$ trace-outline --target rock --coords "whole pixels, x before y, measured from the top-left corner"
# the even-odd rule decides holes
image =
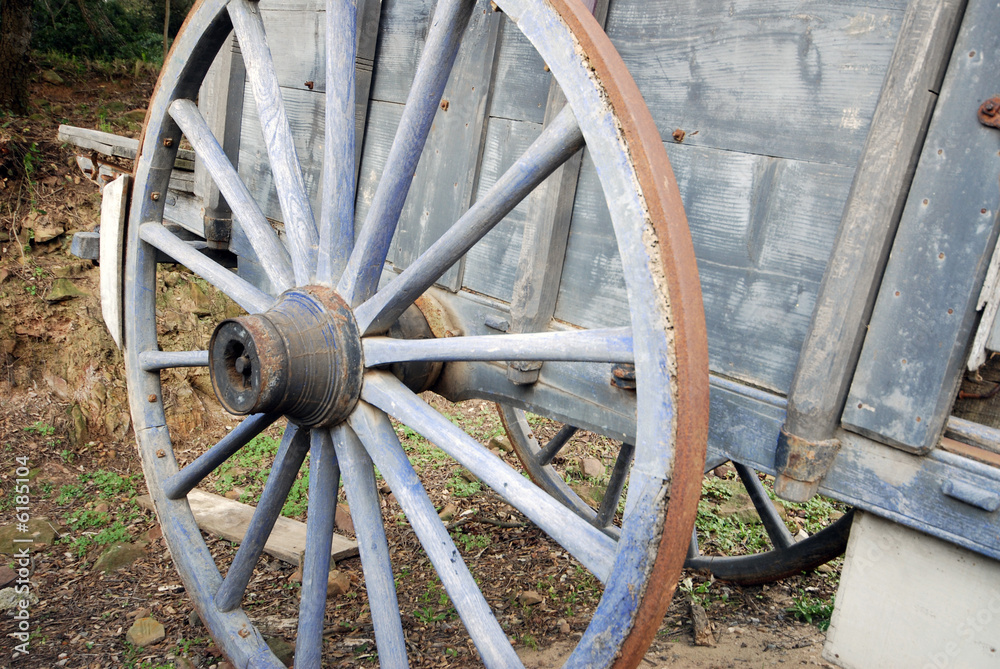
[[[197,669],[196,665],[192,661],[185,657],[179,657],[174,659],[174,669]]]
[[[116,544],[105,550],[95,563],[94,568],[97,571],[101,571],[108,573],[118,570],[131,564],[145,555],[145,549],[141,544],[126,543],[124,544]]]
[[[72,445],[79,446],[85,445],[89,440],[89,433],[87,421],[82,409],[78,404],[73,404],[69,412],[70,418],[69,440]]]
[[[55,222],[46,214],[41,214],[36,211],[31,211],[22,222],[23,228],[30,229],[33,233],[33,240],[37,243],[43,243],[56,238],[65,233],[65,228],[62,222]]]
[[[8,566],[4,565],[0,567],[0,588],[4,588],[11,583],[17,578],[16,572]]]
[[[559,619],[556,623],[559,629],[560,634],[567,635],[571,633],[571,628],[568,622],[564,619]]]
[[[539,604],[543,601],[543,597],[540,594],[533,590],[529,590],[527,591],[522,591],[517,598],[519,603],[526,606],[533,606]]]
[[[337,570],[333,570],[328,574],[327,593],[328,597],[340,596],[345,594],[350,591],[350,579],[347,573]]]
[[[291,667],[293,663],[293,659],[295,647],[282,638],[278,637],[270,637],[264,636],[265,641],[272,652],[286,667]]]
[[[806,539],[810,536],[804,529],[800,528],[798,532],[794,536],[793,538],[796,543],[802,541]]]
[[[443,521],[449,521],[453,519],[458,512],[458,508],[456,504],[452,502],[448,502],[444,507],[439,513],[439,518]]]
[[[832,510],[828,516],[831,523],[841,519],[845,515],[843,512],[836,510]]]
[[[296,569],[288,578],[288,582],[295,582],[302,583],[302,568],[300,564]]]
[[[167,272],[164,277],[164,284],[168,287],[173,287],[177,285],[180,280],[181,276],[179,272]]]
[[[335,517],[335,526],[344,532],[355,533],[355,528],[350,513],[349,507],[344,504],[338,504],[336,508]]]
[[[137,619],[126,634],[126,640],[137,647],[145,647],[157,643],[165,638],[165,631],[164,626],[153,618],[149,617]]]
[[[504,436],[496,436],[491,438],[488,444],[490,448],[496,448],[507,453],[513,452],[513,447],[509,440]]]
[[[19,593],[13,586],[0,590],[0,611],[10,611],[20,607],[20,601],[27,601],[30,606],[38,603],[38,598],[30,588],[27,594]]]
[[[52,544],[57,534],[55,529],[49,521],[43,518],[34,518],[25,523],[26,531],[20,530],[18,526],[23,524],[18,523],[0,528],[0,553],[13,555],[20,547],[28,546],[30,550],[35,551]],[[22,542],[14,543],[14,539],[27,539],[32,538],[32,543]]]
[[[707,615],[704,608],[694,600],[690,600],[690,607],[694,644],[698,646],[715,646],[715,641]]]
[[[713,471],[714,476],[721,479],[727,479],[732,478],[732,475],[736,473],[735,467],[728,463],[724,463],[724,464],[717,466]]]
[[[69,279],[59,278],[54,281],[48,293],[45,297],[46,301],[54,303],[78,297],[88,296],[90,294],[83,291],[76,287]]]
[[[100,513],[108,513],[110,508],[108,503],[103,501],[97,503],[94,507],[94,511]]]
[[[605,477],[605,468],[602,462],[595,458],[580,458],[578,462],[581,473],[586,477],[599,479]]]
[[[189,294],[192,303],[191,312],[198,316],[207,316],[211,314],[211,304],[207,295],[201,287],[195,281],[189,282]]]
[[[196,610],[193,610],[188,614],[188,624],[193,627],[200,627],[205,626]]]
[[[128,616],[134,620],[145,618],[150,616],[151,612],[148,608],[140,608],[128,614]]]
[[[162,530],[161,526],[157,524],[148,530],[143,534],[143,540],[149,543],[155,542],[163,536]]]
[[[474,483],[480,480],[470,471],[464,468],[462,468],[460,472],[460,477],[464,480],[470,483]]]
[[[234,487],[228,491],[224,495],[225,497],[232,500],[239,500],[244,491],[238,487]]]
[[[836,570],[828,564],[821,564],[816,569],[817,572],[825,574],[832,574],[836,572]]]
[[[44,70],[41,75],[41,76],[44,81],[54,85],[62,85],[66,82],[62,77],[53,70]]]

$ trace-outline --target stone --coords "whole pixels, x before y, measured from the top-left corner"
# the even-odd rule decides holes
[[[798,532],[794,535],[793,540],[797,543],[809,538],[810,534],[803,529],[801,527]]]
[[[227,499],[234,500],[239,500],[243,492],[241,488],[237,487],[233,487],[224,494]]]
[[[177,285],[181,278],[180,272],[171,271],[173,272],[167,272],[164,277],[164,284],[168,287],[173,287]]]
[[[5,612],[20,608],[20,602],[24,601],[28,602],[29,607],[39,602],[38,598],[31,589],[26,593],[19,593],[13,586],[0,590],[0,610]]]
[[[350,579],[347,573],[337,570],[333,570],[328,574],[327,593],[328,597],[340,596],[346,594],[350,591]]]
[[[108,573],[118,570],[131,564],[145,555],[145,549],[142,545],[130,543],[116,544],[110,547],[103,552],[96,562],[94,566],[95,571],[101,571]]]
[[[196,610],[191,610],[188,616],[188,624],[193,627],[200,627],[205,626]]]
[[[4,565],[0,567],[0,588],[4,588],[14,581],[17,577],[16,572],[8,566]]]
[[[581,473],[586,477],[600,479],[605,476],[605,468],[603,464],[599,459],[593,458],[580,458],[578,462]]]
[[[100,513],[108,513],[110,508],[108,503],[103,501],[97,503],[94,507],[94,511]]]
[[[161,525],[157,524],[148,530],[143,534],[143,540],[149,543],[155,542],[163,536]]]
[[[206,293],[195,281],[189,282],[189,295],[192,303],[191,312],[198,316],[207,316],[211,314],[211,303]]]
[[[735,468],[730,463],[725,463],[716,467],[713,471],[714,476],[721,479],[727,479],[734,478],[733,476],[736,472]]]
[[[60,75],[53,70],[44,70],[41,75],[41,76],[44,81],[54,85],[62,85],[66,82]]]
[[[32,231],[32,238],[35,243],[43,243],[56,238],[65,233],[65,228],[62,222],[53,221],[47,214],[41,214],[37,211],[31,211],[22,222],[23,227]]]
[[[72,445],[79,446],[85,445],[89,440],[89,431],[86,417],[81,407],[77,404],[73,404],[69,412],[70,417],[69,436],[69,440]]]
[[[462,467],[460,474],[461,478],[466,481],[470,483],[474,483],[480,480],[470,471]]]
[[[192,661],[185,657],[174,658],[174,669],[197,669],[195,664]]]
[[[355,528],[350,513],[349,507],[345,504],[338,504],[336,508],[335,517],[335,527],[345,532],[355,533]]]
[[[519,603],[526,606],[533,606],[539,604],[543,601],[543,597],[537,592],[533,590],[529,590],[527,591],[522,591],[517,598]]]
[[[141,608],[127,614],[129,617],[135,620],[142,618],[149,617],[152,612],[147,608]]]
[[[453,519],[458,512],[458,508],[456,504],[452,502],[447,502],[439,513],[439,518],[443,521],[449,521]]]
[[[293,663],[293,659],[295,648],[293,644],[288,643],[285,639],[278,637],[270,637],[264,636],[265,641],[272,652],[286,667],[291,667]]]
[[[568,622],[564,619],[558,619],[556,624],[557,624],[560,634],[564,635],[569,635],[571,632],[571,628]]]
[[[48,293],[45,297],[46,301],[54,303],[63,301],[77,297],[83,297],[90,294],[76,287],[69,279],[59,278],[54,281]]]
[[[137,647],[145,647],[157,643],[165,638],[165,631],[164,626],[153,618],[149,617],[137,619],[126,634],[126,640]]]
[[[694,643],[697,646],[715,646],[715,640],[705,609],[698,603],[692,599],[690,602],[690,608],[692,623],[692,628]]]
[[[507,453],[513,452],[513,447],[509,440],[504,436],[495,436],[490,439],[488,446],[491,448],[496,448]]]
[[[13,524],[0,528],[0,554],[8,554],[13,555],[17,549],[27,546],[32,551],[51,545],[58,534],[52,524],[44,518],[34,518],[23,524]],[[14,543],[14,539],[28,539],[32,539],[31,543],[25,542]],[[26,525],[26,531],[19,530],[19,525]]]

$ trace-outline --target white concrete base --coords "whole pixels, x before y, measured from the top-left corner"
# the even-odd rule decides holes
[[[1000,562],[870,514],[856,513],[823,657],[845,669],[885,668],[946,669],[1000,668]]]

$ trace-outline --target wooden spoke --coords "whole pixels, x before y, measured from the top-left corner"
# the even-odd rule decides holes
[[[317,276],[320,282],[331,286],[342,272],[353,247],[354,236],[355,154],[355,72],[357,17],[357,0],[326,0],[326,87],[324,157],[322,204],[319,231],[320,241]]]
[[[538,461],[541,466],[550,464],[555,457],[575,434],[579,428],[569,425],[564,425],[553,437],[539,453]]]
[[[610,525],[613,519],[627,479],[628,472],[632,462],[634,453],[634,445],[624,442],[621,446],[613,470],[597,513],[596,524],[600,527],[606,527]]]
[[[526,479],[427,404],[392,375],[385,372],[373,371],[366,374],[361,398],[378,407],[418,432],[464,466],[561,545],[603,582],[609,577],[615,553],[615,541],[579,517],[566,513],[565,507]]]
[[[309,432],[289,423],[287,427],[273,464],[243,540],[224,580],[215,596],[215,607],[222,612],[230,611],[238,607],[255,566],[284,504],[288,494],[309,448]]]
[[[269,161],[291,247],[291,255],[295,278],[298,285],[306,285],[312,281],[316,268],[319,241],[316,226],[271,55],[266,39],[258,3],[253,0],[231,0],[228,8],[246,66],[248,79],[253,93],[268,154]]]
[[[609,329],[484,336],[452,337],[435,339],[396,339],[385,337],[369,337],[363,340],[365,363],[369,368],[395,362],[422,361],[457,361],[461,360],[506,361],[520,360],[533,361],[627,362],[633,361],[631,328]]]
[[[159,223],[143,223],[139,231],[141,239],[162,251],[178,262],[184,265],[213,285],[250,313],[258,313],[266,311],[274,302],[274,298],[261,291],[245,280],[205,256],[190,246]]]
[[[788,548],[794,543],[794,539],[781,518],[758,477],[756,471],[741,463],[735,462],[733,464],[751,499],[769,537],[774,547],[780,549]]]
[[[354,431],[349,428],[333,430],[333,438],[345,483],[345,487],[361,555],[362,567],[375,634],[380,664],[386,667],[402,667],[407,665],[407,654],[392,568],[381,512],[380,501],[372,462]]]
[[[179,499],[185,496],[209,474],[278,419],[280,414],[256,414],[246,418],[242,422],[215,445],[181,470],[164,481],[162,488],[167,499]]]
[[[358,408],[349,420],[352,429],[357,433],[372,459],[391,487],[446,590],[487,667],[517,667],[521,663],[445,528],[399,442],[391,423],[384,414],[360,403]]]
[[[181,367],[204,367],[208,365],[208,351],[180,351],[176,352],[158,351],[144,351],[139,354],[139,364],[141,369],[148,372]]]
[[[440,0],[437,5],[414,79],[385,167],[358,239],[338,286],[338,292],[353,306],[360,304],[375,291],[402,208],[459,47],[461,37],[475,4],[464,0]]]
[[[312,430],[311,435],[309,477],[308,518],[306,532],[306,547],[302,567],[302,585],[300,598],[298,634],[296,640],[296,663],[303,667],[320,667],[322,659],[323,631],[335,514],[340,480],[340,472],[330,433],[325,430]]]
[[[255,252],[258,260],[277,292],[282,292],[294,286],[294,276],[291,271],[291,260],[285,248],[221,147],[195,103],[186,99],[177,99],[170,105],[169,112],[197,153],[232,210]]]
[[[498,180],[447,232],[422,254],[397,278],[356,310],[359,327],[365,333],[381,332],[394,322],[406,308],[494,227],[547,177],[583,146],[583,138],[573,112],[567,106],[545,129],[538,138]]]

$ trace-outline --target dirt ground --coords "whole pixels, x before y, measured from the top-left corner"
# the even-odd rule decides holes
[[[192,610],[152,514],[136,503],[145,490],[130,423],[122,357],[102,324],[97,265],[69,255],[71,235],[97,226],[100,192],[76,167],[72,150],[56,141],[58,124],[64,123],[136,136],[155,75],[143,66],[96,67],[47,61],[35,75],[30,116],[0,118],[0,554],[0,588],[17,585],[12,532],[25,512],[35,535],[26,586],[38,601],[30,607],[28,655],[18,653],[20,624],[9,610],[0,619],[0,667],[225,667],[225,663]],[[427,443],[401,429],[400,434],[436,506],[453,511],[452,534],[503,625],[528,667],[559,667],[585,629],[602,590],[598,582],[498,497],[425,448]],[[820,658],[824,633],[791,614],[832,599],[838,580],[837,567],[763,586],[741,587],[691,573],[679,589],[642,666],[651,667],[829,666]],[[418,667],[480,667],[473,647],[389,489],[383,491],[383,508],[412,666]],[[218,406],[204,371],[170,371],[165,396],[175,449],[182,464],[193,459],[235,424]],[[348,579],[347,592],[329,599],[325,640],[328,666],[376,666],[371,620],[358,559],[336,565]],[[294,643],[298,583],[293,566],[264,555],[251,582],[243,607],[278,650],[287,654]],[[203,345],[229,306],[180,268],[165,277],[161,330],[164,337]],[[494,407],[477,401],[455,407],[435,398],[433,402],[485,443],[501,434]],[[210,490],[238,498],[252,493],[259,481],[247,467],[232,467],[204,483]],[[136,619],[151,617],[164,626],[163,640],[141,647],[125,639]],[[705,608],[712,646],[693,645],[691,601]],[[230,542],[205,536],[223,572],[236,550]],[[132,551],[122,567],[108,569],[103,561],[120,545]],[[514,455],[501,449],[500,455],[515,465]]]

